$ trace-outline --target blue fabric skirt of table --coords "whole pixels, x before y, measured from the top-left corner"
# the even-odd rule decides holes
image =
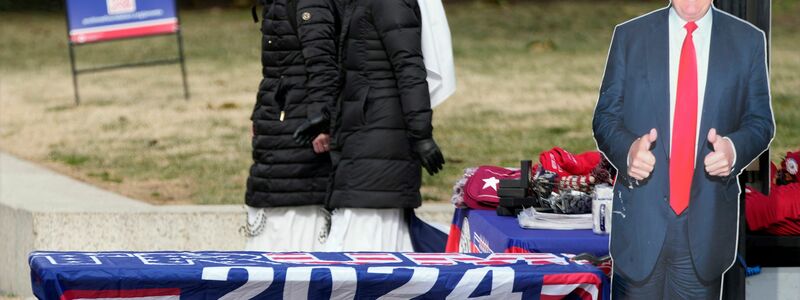
[[[448,250],[453,250],[453,245],[461,235],[466,223],[469,231],[469,251],[461,251],[482,253],[497,252],[515,253],[528,252],[553,253],[567,253],[572,254],[589,253],[599,257],[609,254],[609,235],[595,235],[591,229],[581,230],[551,230],[525,229],[520,227],[515,217],[498,216],[495,211],[487,210],[475,210],[463,208],[457,208],[455,212],[448,245]]]

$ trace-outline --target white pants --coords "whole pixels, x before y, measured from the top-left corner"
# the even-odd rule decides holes
[[[403,209],[375,209],[353,208],[340,208],[333,211],[331,217],[331,229],[323,251],[330,252],[357,251],[413,252],[413,247],[409,233],[408,225],[404,218]]]
[[[308,206],[301,206],[258,208],[247,206],[248,214],[248,222],[251,228],[257,228],[259,233],[254,236],[248,237],[246,243],[246,251],[282,252],[297,251],[311,252],[316,251],[322,251],[324,236],[327,232],[327,224],[328,212],[320,205],[310,205]]]

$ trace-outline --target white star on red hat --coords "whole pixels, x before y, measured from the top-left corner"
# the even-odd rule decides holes
[[[486,189],[490,187],[497,191],[497,185],[499,182],[499,180],[495,177],[489,177],[491,178],[483,179],[483,180],[485,184],[483,185],[482,189]]]

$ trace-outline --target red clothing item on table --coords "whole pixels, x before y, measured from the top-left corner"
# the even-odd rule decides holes
[[[499,183],[500,179],[520,179],[520,171],[494,166],[480,166],[470,178],[466,181],[464,192],[464,203],[467,207],[475,209],[494,210],[499,204],[499,198],[497,194],[499,187]]]
[[[772,185],[769,197],[749,187],[746,188],[745,201],[746,208],[745,210],[748,226],[752,230],[763,230],[771,234],[778,235],[800,235],[800,183],[794,183],[786,185]]]
[[[572,175],[588,175],[601,161],[602,157],[599,151],[590,151],[575,155],[559,147],[555,147],[550,150],[542,152],[539,157],[540,165],[547,170],[555,173],[560,177]]]
[[[745,189],[745,213],[748,227],[752,230],[758,230],[763,229],[776,222],[780,219],[776,215],[777,209],[773,209],[774,201],[765,195],[748,186]]]

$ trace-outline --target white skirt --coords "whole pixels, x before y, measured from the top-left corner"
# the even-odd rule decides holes
[[[280,252],[299,251],[307,252],[323,251],[323,244],[328,232],[328,224],[330,216],[327,211],[320,205],[310,205],[306,206],[299,206],[260,208],[247,206],[248,216],[248,225],[242,228],[247,238],[245,249],[247,251]]]
[[[340,208],[332,211],[330,232],[323,248],[327,252],[364,251],[409,252],[413,252],[413,247],[410,236],[407,222],[405,221],[403,209],[376,209],[354,208]]]

